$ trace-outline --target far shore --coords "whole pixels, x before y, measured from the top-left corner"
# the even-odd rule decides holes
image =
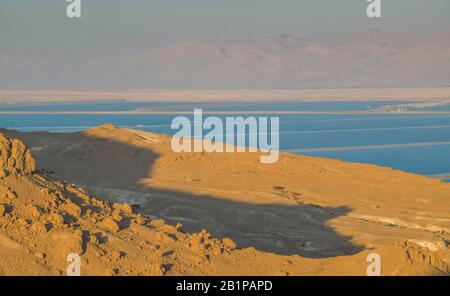
[[[95,101],[102,100],[123,100],[141,102],[241,102],[296,101],[313,101],[366,101],[370,100],[389,101],[395,100],[406,101],[422,101],[446,99],[450,99],[450,87],[422,87],[418,88],[396,88],[374,89],[309,89],[287,90],[265,89],[255,90],[248,89],[228,90],[137,90],[99,91],[37,90],[0,90],[0,104],[25,103],[66,102]]]
[[[377,114],[396,115],[450,115],[450,111],[390,111],[388,112],[376,110],[370,111],[269,111],[208,111],[204,110],[202,114],[215,115],[373,115]],[[193,111],[135,111],[130,111],[0,111],[0,115],[189,115],[193,114]]]

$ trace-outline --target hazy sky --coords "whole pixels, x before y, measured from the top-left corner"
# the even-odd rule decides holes
[[[249,36],[265,36],[283,34],[310,37],[320,37],[378,28],[388,31],[450,31],[450,0],[382,0],[382,11],[383,15],[381,19],[369,19],[364,12],[367,6],[366,0],[126,0],[82,0],[82,19],[75,20],[66,18],[65,11],[67,4],[66,0],[0,0],[0,51],[26,53],[62,54],[68,56],[88,56],[118,54],[156,47],[183,39],[204,37],[219,38],[239,38]]]

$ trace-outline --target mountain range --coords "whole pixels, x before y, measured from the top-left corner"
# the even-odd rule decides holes
[[[367,88],[444,86],[450,84],[450,32],[430,33],[392,33],[376,30],[346,36],[324,39],[303,38],[289,35],[281,35],[273,37],[250,37],[243,39],[226,40],[222,39],[189,39],[164,47],[118,57],[90,58],[72,58],[48,52],[24,55],[0,51],[0,88],[7,89],[294,89],[317,88]]]

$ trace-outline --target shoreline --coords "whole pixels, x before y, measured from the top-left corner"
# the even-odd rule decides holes
[[[204,109],[203,114],[218,115],[376,115],[444,115],[450,115],[450,111],[391,111],[387,112],[374,110],[372,111],[205,111]],[[0,111],[0,115],[189,115],[193,114],[193,111],[136,111],[131,111]]]
[[[450,87],[419,87],[417,88],[404,88],[354,89],[350,88],[334,89],[299,89],[295,90],[267,89],[203,90],[166,90],[162,89],[148,90],[118,90],[114,91],[108,90],[78,91],[74,90],[0,90],[0,103],[21,103],[83,101],[92,101],[110,99],[143,102],[178,102],[182,101],[203,102],[245,102],[290,101],[294,102],[309,101],[315,102],[322,101],[364,101],[369,100],[390,101],[394,100],[411,101],[450,99]]]

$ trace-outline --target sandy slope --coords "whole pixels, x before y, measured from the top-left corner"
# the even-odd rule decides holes
[[[171,151],[169,136],[115,128],[107,125],[80,133],[66,134],[1,132],[25,142],[37,160],[39,172],[11,175],[0,181],[1,196],[8,196],[5,191],[14,192],[17,198],[0,200],[9,209],[0,221],[0,256],[5,259],[0,264],[0,274],[57,274],[65,270],[64,252],[59,246],[67,246],[65,233],[74,238],[83,258],[84,274],[270,274],[306,274],[310,275],[331,274],[366,274],[368,253],[380,253],[382,260],[382,273],[386,275],[411,274],[436,274],[449,273],[450,248],[450,185],[420,176],[364,164],[356,164],[324,159],[283,154],[277,164],[260,164],[258,155],[249,153],[219,154],[176,154]],[[33,231],[33,223],[54,224],[48,216],[54,213],[72,216],[62,228],[52,226],[38,234]],[[116,204],[117,209],[99,199],[130,204],[147,219]],[[72,215],[63,207],[66,203],[78,205],[81,210]],[[43,214],[33,217],[31,207],[37,205]],[[112,228],[104,220],[120,225],[120,230]],[[52,194],[56,194],[60,203],[52,204]],[[204,229],[216,239],[209,238],[200,229]],[[81,187],[96,200],[76,188]],[[173,227],[178,223],[184,224],[182,228]],[[17,220],[21,218],[28,220],[26,224]],[[67,184],[52,179],[67,180]]]

